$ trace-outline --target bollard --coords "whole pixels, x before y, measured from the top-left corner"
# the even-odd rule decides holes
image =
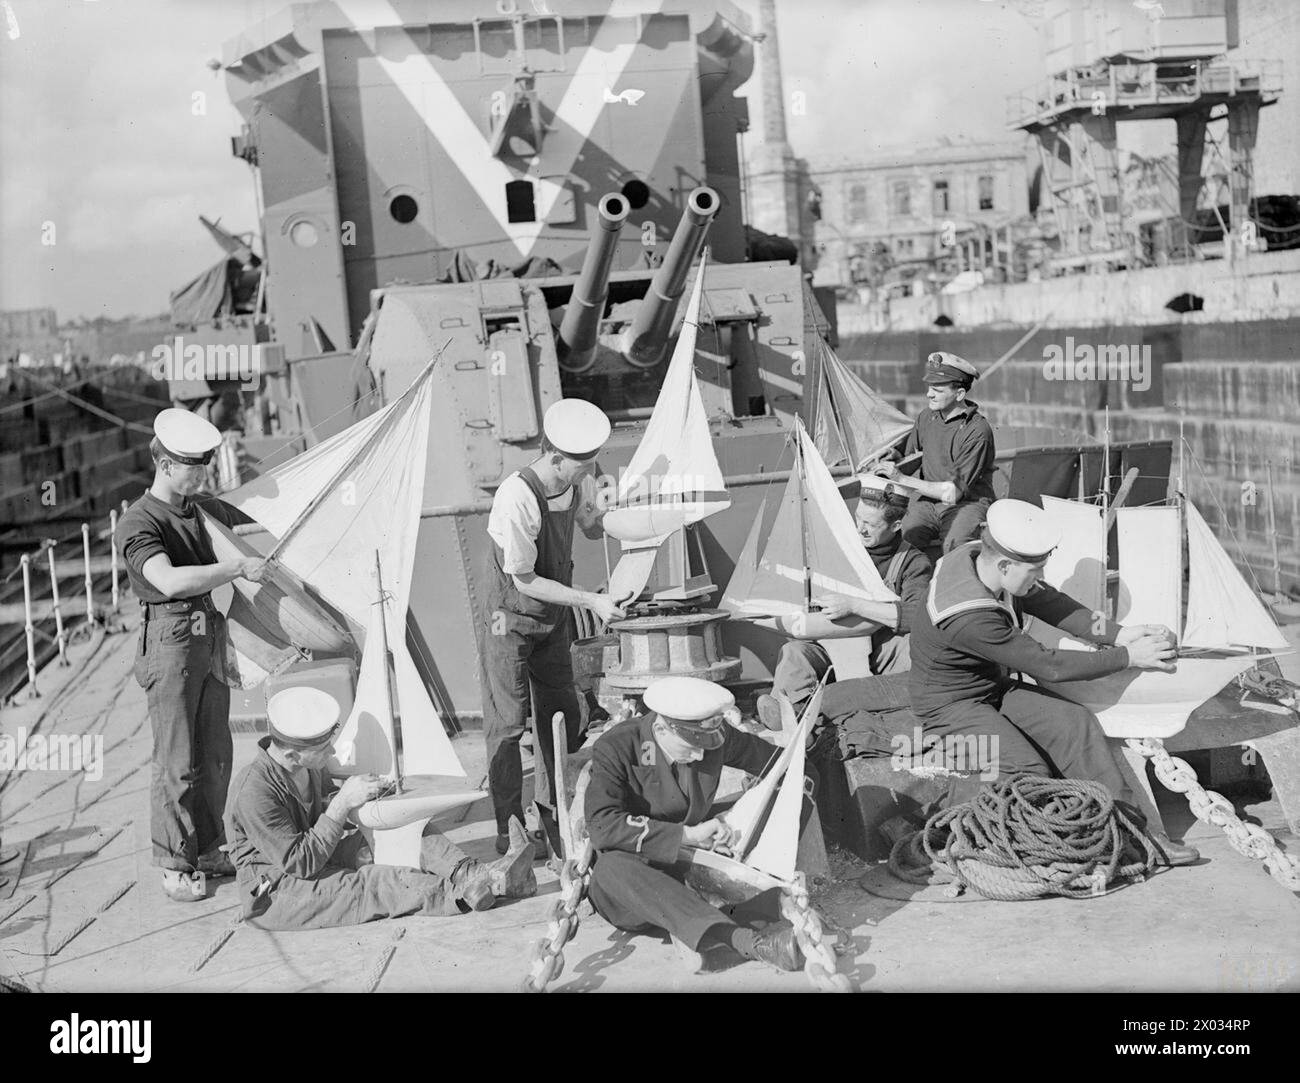
[[[111,551],[110,555],[111,575],[111,605],[114,613],[118,612],[119,604],[118,549],[117,548],[116,533],[118,518],[117,510],[110,510],[110,539]]]
[[[66,653],[66,640],[60,606],[60,602],[54,552],[55,543],[51,541],[48,550],[48,556],[51,585],[53,610],[56,624],[56,638],[61,666],[70,666]]]
[[[35,652],[34,627],[32,612],[30,558],[29,554],[23,554],[21,558],[24,592],[25,622],[25,630],[27,654],[27,664],[29,685],[28,699],[40,698],[36,682],[37,673]]]
[[[88,523],[82,523],[84,566],[86,602],[86,615],[87,623],[93,627],[97,624],[93,601],[93,585],[91,567],[90,528]]]

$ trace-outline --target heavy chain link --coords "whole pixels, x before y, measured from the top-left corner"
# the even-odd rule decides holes
[[[796,873],[787,893],[783,893],[782,900],[785,916],[793,925],[797,941],[805,959],[804,972],[815,989],[822,992],[854,992],[852,982],[847,976],[838,972],[836,956],[825,939],[820,918],[812,907],[803,873]]]
[[[576,933],[579,923],[578,909],[588,890],[595,851],[591,840],[587,837],[580,855],[576,860],[569,858],[562,864],[560,875],[560,893],[553,907],[546,935],[535,944],[529,975],[522,983],[525,992],[544,992],[547,986],[559,976],[564,966],[563,948]]]
[[[1164,786],[1174,792],[1187,795],[1190,808],[1197,819],[1221,828],[1233,848],[1243,855],[1261,861],[1272,877],[1289,890],[1300,891],[1300,858],[1283,852],[1269,833],[1257,825],[1245,823],[1237,815],[1231,802],[1216,792],[1206,790],[1199,784],[1194,771],[1186,761],[1170,755],[1161,740],[1153,738],[1127,739],[1126,745],[1152,761],[1156,776]]]

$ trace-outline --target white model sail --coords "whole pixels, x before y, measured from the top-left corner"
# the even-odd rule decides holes
[[[432,362],[397,401],[316,447],[240,487],[224,498],[260,522],[274,539],[275,561],[297,576],[345,618],[362,654],[355,702],[336,743],[340,768],[347,771],[389,773],[393,764],[392,740],[385,734],[382,649],[373,633],[380,608],[376,603],[375,556],[377,551],[390,601],[388,627],[399,704],[404,774],[465,776],[407,648],[404,634],[424,488],[430,413]]]
[[[1050,690],[1094,711],[1108,737],[1169,737],[1183,729],[1192,713],[1260,660],[1260,654],[1233,654],[1178,657],[1174,673],[1131,669],[1092,680],[1044,684]],[[1186,624],[1180,646],[1223,651],[1229,647],[1248,646],[1272,649],[1288,645],[1189,500],[1185,502],[1188,535],[1190,580]],[[1129,583],[1130,613],[1120,615],[1121,624],[1160,623],[1177,630],[1178,618],[1167,619],[1171,583],[1181,579],[1181,540],[1168,527],[1179,520],[1177,508],[1135,509],[1125,520],[1125,508],[1119,511],[1119,521],[1128,525],[1127,542],[1121,533],[1120,584]],[[1072,649],[1085,646],[1046,628],[1059,642],[1044,635],[1035,635],[1050,646]],[[1125,567],[1126,560],[1138,566],[1139,574]],[[1141,531],[1143,524],[1150,528],[1144,540]],[[1166,513],[1156,516],[1141,514],[1153,511]]]
[[[853,518],[832,477],[801,421],[796,418],[794,437],[796,445],[795,465],[789,476],[778,512],[765,541],[760,539],[762,515],[758,517],[721,602],[721,607],[739,617],[772,617],[807,612],[807,577],[814,599],[833,594],[873,601],[894,601],[897,597],[886,587],[864,547]]]
[[[739,833],[734,850],[738,860],[787,883],[793,878],[798,847],[800,817],[805,794],[804,785],[805,748],[809,729],[819,716],[825,684],[824,679],[810,699],[794,729],[786,735],[787,743],[775,757],[776,761],[758,783],[745,792],[725,814],[725,820]]]
[[[694,368],[694,359],[705,266],[702,258],[672,358],[645,433],[619,483],[616,505],[605,515],[604,530],[627,548],[655,547],[675,530],[725,509],[730,503],[715,452]]]
[[[1116,598],[1116,620],[1122,624],[1154,624],[1177,630],[1180,626],[1182,607],[1181,529],[1179,509],[1175,506],[1120,508],[1116,514],[1118,557],[1118,590]]]
[[[844,463],[855,468],[890,446],[913,428],[913,421],[886,401],[847,367],[830,346],[817,335],[816,340],[820,358],[817,413],[814,428],[814,443],[827,464],[832,467]]]
[[[1181,646],[1212,649],[1255,648],[1275,649],[1288,647],[1288,643],[1262,604],[1212,533],[1201,514],[1189,500],[1185,502],[1187,526],[1189,579],[1186,618]]]

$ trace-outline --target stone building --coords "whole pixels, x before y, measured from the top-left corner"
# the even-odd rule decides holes
[[[974,143],[947,140],[941,145],[852,160],[810,163],[809,176],[820,191],[821,217],[814,230],[820,263],[816,282],[827,285],[885,287],[900,284],[946,280],[963,270],[1010,273],[1015,224],[1028,216],[1029,180],[1027,157],[1022,142]]]

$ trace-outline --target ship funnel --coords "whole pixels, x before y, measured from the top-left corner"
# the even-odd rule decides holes
[[[631,210],[628,200],[618,192],[602,196],[597,206],[598,228],[593,231],[580,273],[564,315],[557,340],[557,358],[561,367],[570,372],[582,372],[589,368],[595,360],[598,332],[607,294],[608,280],[621,229]]]
[[[652,367],[662,358],[679,299],[684,290],[688,270],[701,249],[709,226],[720,207],[720,199],[716,191],[708,187],[698,187],[689,194],[685,211],[678,225],[665,258],[657,272],[622,342],[622,352],[629,362],[639,367]]]

